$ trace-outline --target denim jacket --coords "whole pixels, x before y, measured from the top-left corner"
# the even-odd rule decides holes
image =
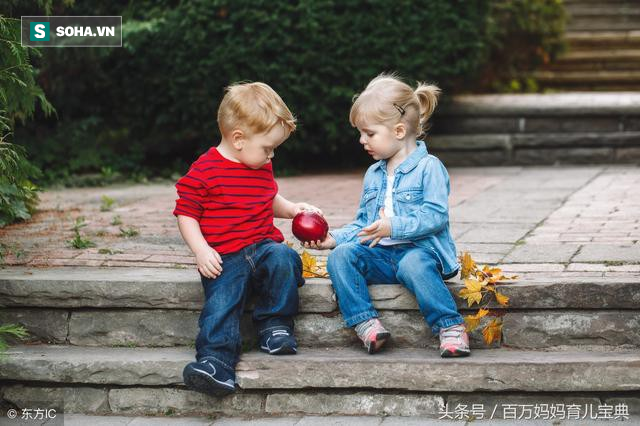
[[[450,233],[448,210],[448,199],[450,188],[448,173],[439,159],[428,153],[424,141],[417,141],[417,148],[396,168],[392,191],[394,215],[391,219],[391,238],[409,240],[419,247],[434,251],[440,260],[443,267],[442,275],[450,275],[458,270],[460,266],[457,260],[456,248]],[[364,178],[363,190],[355,220],[351,223],[330,232],[338,245],[348,242],[359,242],[357,234],[364,227],[379,219],[379,211],[384,205],[387,178],[386,161],[382,159],[368,168]]]

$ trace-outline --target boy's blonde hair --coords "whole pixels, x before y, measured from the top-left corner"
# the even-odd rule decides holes
[[[259,82],[251,83],[235,83],[225,88],[225,94],[218,109],[217,120],[221,134],[224,135],[237,128],[252,134],[257,134],[270,131],[278,122],[282,124],[288,136],[296,129],[296,119],[282,99],[269,85]]]
[[[416,137],[423,136],[428,128],[428,120],[434,111],[437,104],[440,89],[435,85],[418,82],[418,87],[414,90],[394,73],[384,74],[379,75],[370,82],[362,93],[354,96],[354,102],[351,109],[349,119],[352,126],[356,127],[360,124],[373,123],[394,125],[401,122],[405,124],[409,133],[413,133]]]

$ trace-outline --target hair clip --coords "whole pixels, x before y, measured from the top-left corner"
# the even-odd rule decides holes
[[[405,110],[405,109],[395,103],[393,103],[393,106],[399,111],[401,115],[404,115],[406,111]]]

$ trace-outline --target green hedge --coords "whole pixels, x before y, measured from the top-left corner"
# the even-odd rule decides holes
[[[496,29],[491,1],[435,0],[416,1],[360,0],[319,0],[277,1],[239,0],[151,1],[114,3],[107,6],[76,4],[73,14],[124,14],[124,49],[49,49],[40,65],[40,82],[59,112],[58,123],[43,122],[22,131],[20,141],[39,152],[35,159],[50,180],[72,174],[108,170],[167,175],[183,171],[196,156],[219,139],[215,114],[225,86],[239,80],[266,81],[280,94],[299,120],[299,130],[277,152],[275,163],[278,171],[349,167],[370,162],[356,142],[356,132],[349,126],[348,115],[352,96],[381,71],[398,71],[409,80],[433,81],[448,91],[473,88],[481,75],[486,75],[486,64],[497,41],[505,38]]]

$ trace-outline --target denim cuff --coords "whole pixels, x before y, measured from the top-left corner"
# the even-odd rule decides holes
[[[438,335],[441,328],[446,328],[454,325],[461,324],[465,324],[464,318],[461,316],[457,316],[459,317],[450,318],[442,320],[441,320],[432,327],[432,331],[434,335]]]
[[[368,320],[372,318],[376,318],[379,316],[376,310],[369,310],[356,315],[354,315],[348,318],[345,318],[345,322],[348,327],[352,327],[364,321]]]

